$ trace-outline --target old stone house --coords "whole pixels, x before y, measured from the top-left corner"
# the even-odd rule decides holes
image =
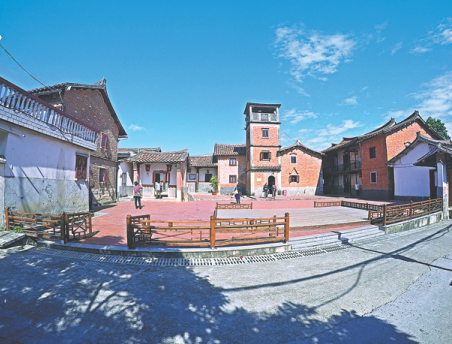
[[[237,184],[243,189],[242,192],[245,192],[244,188],[246,184],[246,152],[244,144],[219,144],[217,142],[214,146],[214,152],[213,154],[216,159],[218,168],[219,192],[222,194],[228,194],[232,193]]]
[[[51,104],[57,108],[88,124],[100,132],[97,144],[97,150],[91,154],[90,175],[90,181],[96,202],[101,204],[115,201],[117,197],[117,156],[118,140],[127,138],[127,134],[121,123],[108,95],[106,85],[106,79],[102,80],[91,85],[75,83],[63,83],[31,90],[30,93]]]
[[[97,148],[96,143],[100,132],[88,124],[56,108],[6,80],[0,77],[0,228],[3,229],[5,224],[5,207],[9,207],[13,210],[31,213],[58,214],[63,211],[68,212],[79,212],[89,210],[88,195],[90,156]]]
[[[355,137],[345,138],[339,144],[335,144],[321,152],[325,154],[323,165],[324,192],[328,194],[355,195],[354,187],[355,183],[359,183],[363,198],[387,200],[394,199],[394,167],[386,163],[399,153],[416,138],[417,132],[426,137],[438,140],[442,138],[429,127],[416,110],[411,116],[398,123],[392,118],[382,126],[370,132]]]

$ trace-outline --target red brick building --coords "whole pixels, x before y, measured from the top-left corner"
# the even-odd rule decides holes
[[[106,79],[101,79],[103,80],[91,85],[75,83],[63,83],[31,90],[30,93],[51,104],[74,117],[85,122],[100,132],[97,142],[97,150],[91,154],[90,163],[90,181],[95,199],[100,204],[108,202],[115,201],[117,197],[117,158],[118,140],[127,138],[127,134],[122,125],[113,107],[107,92],[106,85]]]
[[[231,194],[238,183],[244,193],[244,190],[246,183],[246,157],[245,144],[216,144],[214,146],[214,155],[218,168],[219,192],[223,194]]]
[[[298,141],[289,147],[281,147],[279,112],[280,104],[247,103],[244,112],[246,124],[246,190],[249,195],[263,195],[263,184],[267,183],[271,187],[274,183],[278,189],[288,195],[322,194],[321,174],[322,154],[303,145]]]
[[[323,162],[324,192],[330,194],[336,194],[355,195],[354,184],[359,183],[363,198],[388,200],[394,198],[394,176],[393,167],[387,166],[387,162],[403,150],[410,143],[415,140],[418,133],[430,138],[437,139],[442,139],[436,132],[429,128],[417,111],[399,123],[393,118],[381,127],[362,135],[350,138],[345,138],[338,144],[334,144],[329,148],[321,152],[325,154]]]

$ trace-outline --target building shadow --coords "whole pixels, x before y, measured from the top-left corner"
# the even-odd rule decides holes
[[[325,319],[317,315],[317,305],[311,306],[284,301],[270,311],[248,311],[244,305],[232,300],[226,290],[211,283],[207,277],[200,277],[192,268],[141,266],[94,262],[30,252],[5,256],[0,261],[0,268],[2,272],[0,294],[0,342],[7,343],[154,343],[282,343],[298,341],[305,343],[332,342],[355,343],[376,342],[415,343],[411,337],[385,321],[372,316],[359,317],[354,310],[343,310]],[[267,298],[278,297],[271,287],[260,293],[264,306]],[[355,320],[359,326],[340,327],[341,324],[351,324]],[[303,294],[303,284],[293,285]]]

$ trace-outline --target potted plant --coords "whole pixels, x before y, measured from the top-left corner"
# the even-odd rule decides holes
[[[212,178],[211,176],[210,183],[211,188],[212,186],[213,191],[213,195],[215,195],[217,194],[219,182],[217,176],[213,176]]]

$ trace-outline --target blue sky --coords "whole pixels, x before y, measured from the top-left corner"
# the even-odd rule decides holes
[[[164,152],[188,148],[191,155],[212,153],[214,143],[245,143],[243,112],[246,102],[281,103],[282,137],[284,147],[297,139],[313,149],[321,150],[345,136],[354,136],[373,129],[393,116],[399,121],[418,109],[425,120],[430,116],[442,119],[452,133],[452,1],[289,1],[264,3],[259,1],[139,1],[131,2],[99,1],[0,1],[0,42],[21,64],[46,85],[64,82],[94,83],[105,77],[110,98],[129,136],[119,147],[161,147]],[[0,48],[0,75],[26,90],[41,86],[24,72]]]

